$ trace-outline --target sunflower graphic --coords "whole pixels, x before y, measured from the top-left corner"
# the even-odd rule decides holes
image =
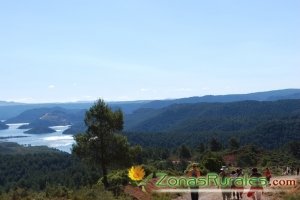
[[[142,166],[133,166],[129,169],[128,174],[128,176],[131,180],[136,181],[140,181],[144,178],[145,174],[145,172]]]

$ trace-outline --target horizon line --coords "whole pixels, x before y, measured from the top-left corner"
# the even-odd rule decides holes
[[[172,100],[190,98],[197,97],[214,96],[218,96],[237,95],[244,95],[258,93],[270,92],[286,90],[300,90],[300,88],[282,88],[284,89],[279,89],[267,90],[252,92],[242,93],[238,93],[218,94],[207,94],[199,96],[196,95],[192,96],[179,97],[171,98],[167,98],[147,99],[138,99],[118,100],[113,100],[102,98],[105,101],[109,103],[126,103],[135,102],[156,101]],[[41,101],[31,102],[24,102],[16,100],[1,100],[0,98],[0,103],[3,102],[1,103],[22,104],[50,104],[77,103],[92,103],[98,100],[99,99],[101,99],[101,97],[91,100],[77,100],[71,101],[73,100],[67,101],[56,101],[50,102],[52,101],[46,102]]]

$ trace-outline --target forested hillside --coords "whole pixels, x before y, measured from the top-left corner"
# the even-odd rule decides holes
[[[239,131],[254,130],[259,124],[273,120],[280,120],[284,118],[296,118],[300,116],[300,100],[281,100],[272,102],[247,101],[228,103],[208,103],[186,104],[176,104],[160,109],[148,109],[138,110],[131,114],[125,116],[125,128],[127,131],[150,132],[192,132],[215,131],[228,131],[232,132]]]
[[[146,176],[152,173],[161,172],[181,176],[186,169],[190,166],[190,162],[197,162],[203,176],[209,172],[218,172],[221,166],[225,165],[245,168],[245,173],[249,174],[249,167],[256,166],[261,170],[266,167],[271,167],[275,174],[282,174],[282,168],[288,165],[294,167],[299,166],[300,155],[299,151],[300,129],[300,100],[283,100],[271,102],[249,101],[221,103],[176,104],[160,109],[140,109],[129,115],[125,115],[125,125],[128,131],[122,132],[123,126],[123,112],[111,108],[100,99],[97,104],[90,108],[85,114],[83,110],[67,110],[62,108],[42,109],[36,109],[27,111],[12,120],[23,120],[29,115],[30,122],[29,126],[41,124],[41,127],[71,120],[67,123],[77,122],[68,131],[77,129],[75,139],[77,143],[73,146],[72,155],[45,147],[26,147],[11,143],[0,143],[0,199],[82,199],[132,199],[125,194],[124,186],[129,185],[128,168],[133,165],[141,165],[145,170]],[[169,194],[156,199],[173,199]],[[110,131],[107,125],[112,126]],[[130,124],[132,129],[127,128]]]
[[[143,108],[161,108],[169,106],[173,104],[199,103],[203,102],[207,103],[224,102],[222,103],[229,102],[234,102],[250,100],[257,101],[274,101],[286,99],[300,99],[300,90],[298,89],[285,89],[281,90],[276,90],[272,91],[258,92],[246,94],[239,94],[217,95],[208,95],[197,97],[199,96],[178,99],[166,100],[158,100],[152,101],[144,105],[143,104]]]
[[[24,147],[14,143],[0,143],[0,193],[4,191],[8,192],[9,190],[17,187],[21,188],[25,188],[37,191],[43,190],[47,187],[58,185],[64,186],[70,188],[77,188],[95,183],[100,178],[100,173],[96,170],[88,167],[82,163],[75,157],[69,154],[45,147]]]
[[[140,144],[144,146],[162,146],[175,147],[176,145],[187,144],[193,146],[200,142],[206,142],[212,137],[219,137],[225,147],[227,144],[227,138],[235,137],[243,144],[260,144],[269,149],[277,148],[289,141],[300,139],[300,100],[281,100],[279,101],[247,101],[224,103],[205,103],[175,104],[164,108],[156,109],[147,108],[139,109],[131,114],[125,114],[124,118],[125,120],[124,127],[130,142],[136,144]],[[8,120],[8,123],[30,122],[30,123],[19,128],[30,128],[30,133],[45,132],[51,132],[50,126],[59,125],[71,125],[71,128],[66,130],[64,134],[76,134],[84,132],[86,128],[83,121],[85,110],[70,110],[58,107],[52,108],[41,108],[26,111],[15,117]]]
[[[155,100],[128,101],[112,102],[108,102],[110,106],[114,109],[120,108],[126,114],[130,114],[135,111],[139,109],[148,108],[161,108],[169,106],[173,104],[189,104],[205,102],[207,103],[222,102],[234,102],[250,100],[259,101],[274,101],[286,99],[300,99],[300,89],[284,89],[280,90],[277,90],[244,94],[215,95],[197,96],[193,97],[181,98],[177,99]],[[55,103],[33,104],[26,104],[22,103],[8,102],[0,101],[0,120],[6,120],[16,116],[27,110],[42,108],[49,108],[60,107],[66,109],[88,109],[94,102],[86,102],[64,103]]]

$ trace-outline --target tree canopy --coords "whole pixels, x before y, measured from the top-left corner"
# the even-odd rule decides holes
[[[133,151],[128,143],[127,138],[120,134],[118,134],[123,128],[123,113],[119,110],[113,111],[101,98],[86,112],[85,119],[85,123],[87,127],[87,131],[84,133],[76,135],[75,138],[76,143],[73,147],[73,152],[81,158],[86,161],[100,167],[102,171],[103,179],[102,179],[106,188],[109,185],[107,179],[108,169],[113,168],[119,166],[129,166],[134,158],[132,154],[136,153],[136,147]]]

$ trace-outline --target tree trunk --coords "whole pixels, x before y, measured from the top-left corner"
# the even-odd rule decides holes
[[[103,138],[103,134],[100,135],[101,141],[101,165],[103,177],[103,183],[106,190],[109,186],[109,184],[107,178],[107,173],[108,173],[107,171],[106,158],[104,150],[105,150],[104,145]]]
[[[102,181],[104,185],[105,188],[107,189],[109,186],[107,178],[107,171],[106,167],[104,163],[102,163],[102,169],[103,177],[103,181]]]

